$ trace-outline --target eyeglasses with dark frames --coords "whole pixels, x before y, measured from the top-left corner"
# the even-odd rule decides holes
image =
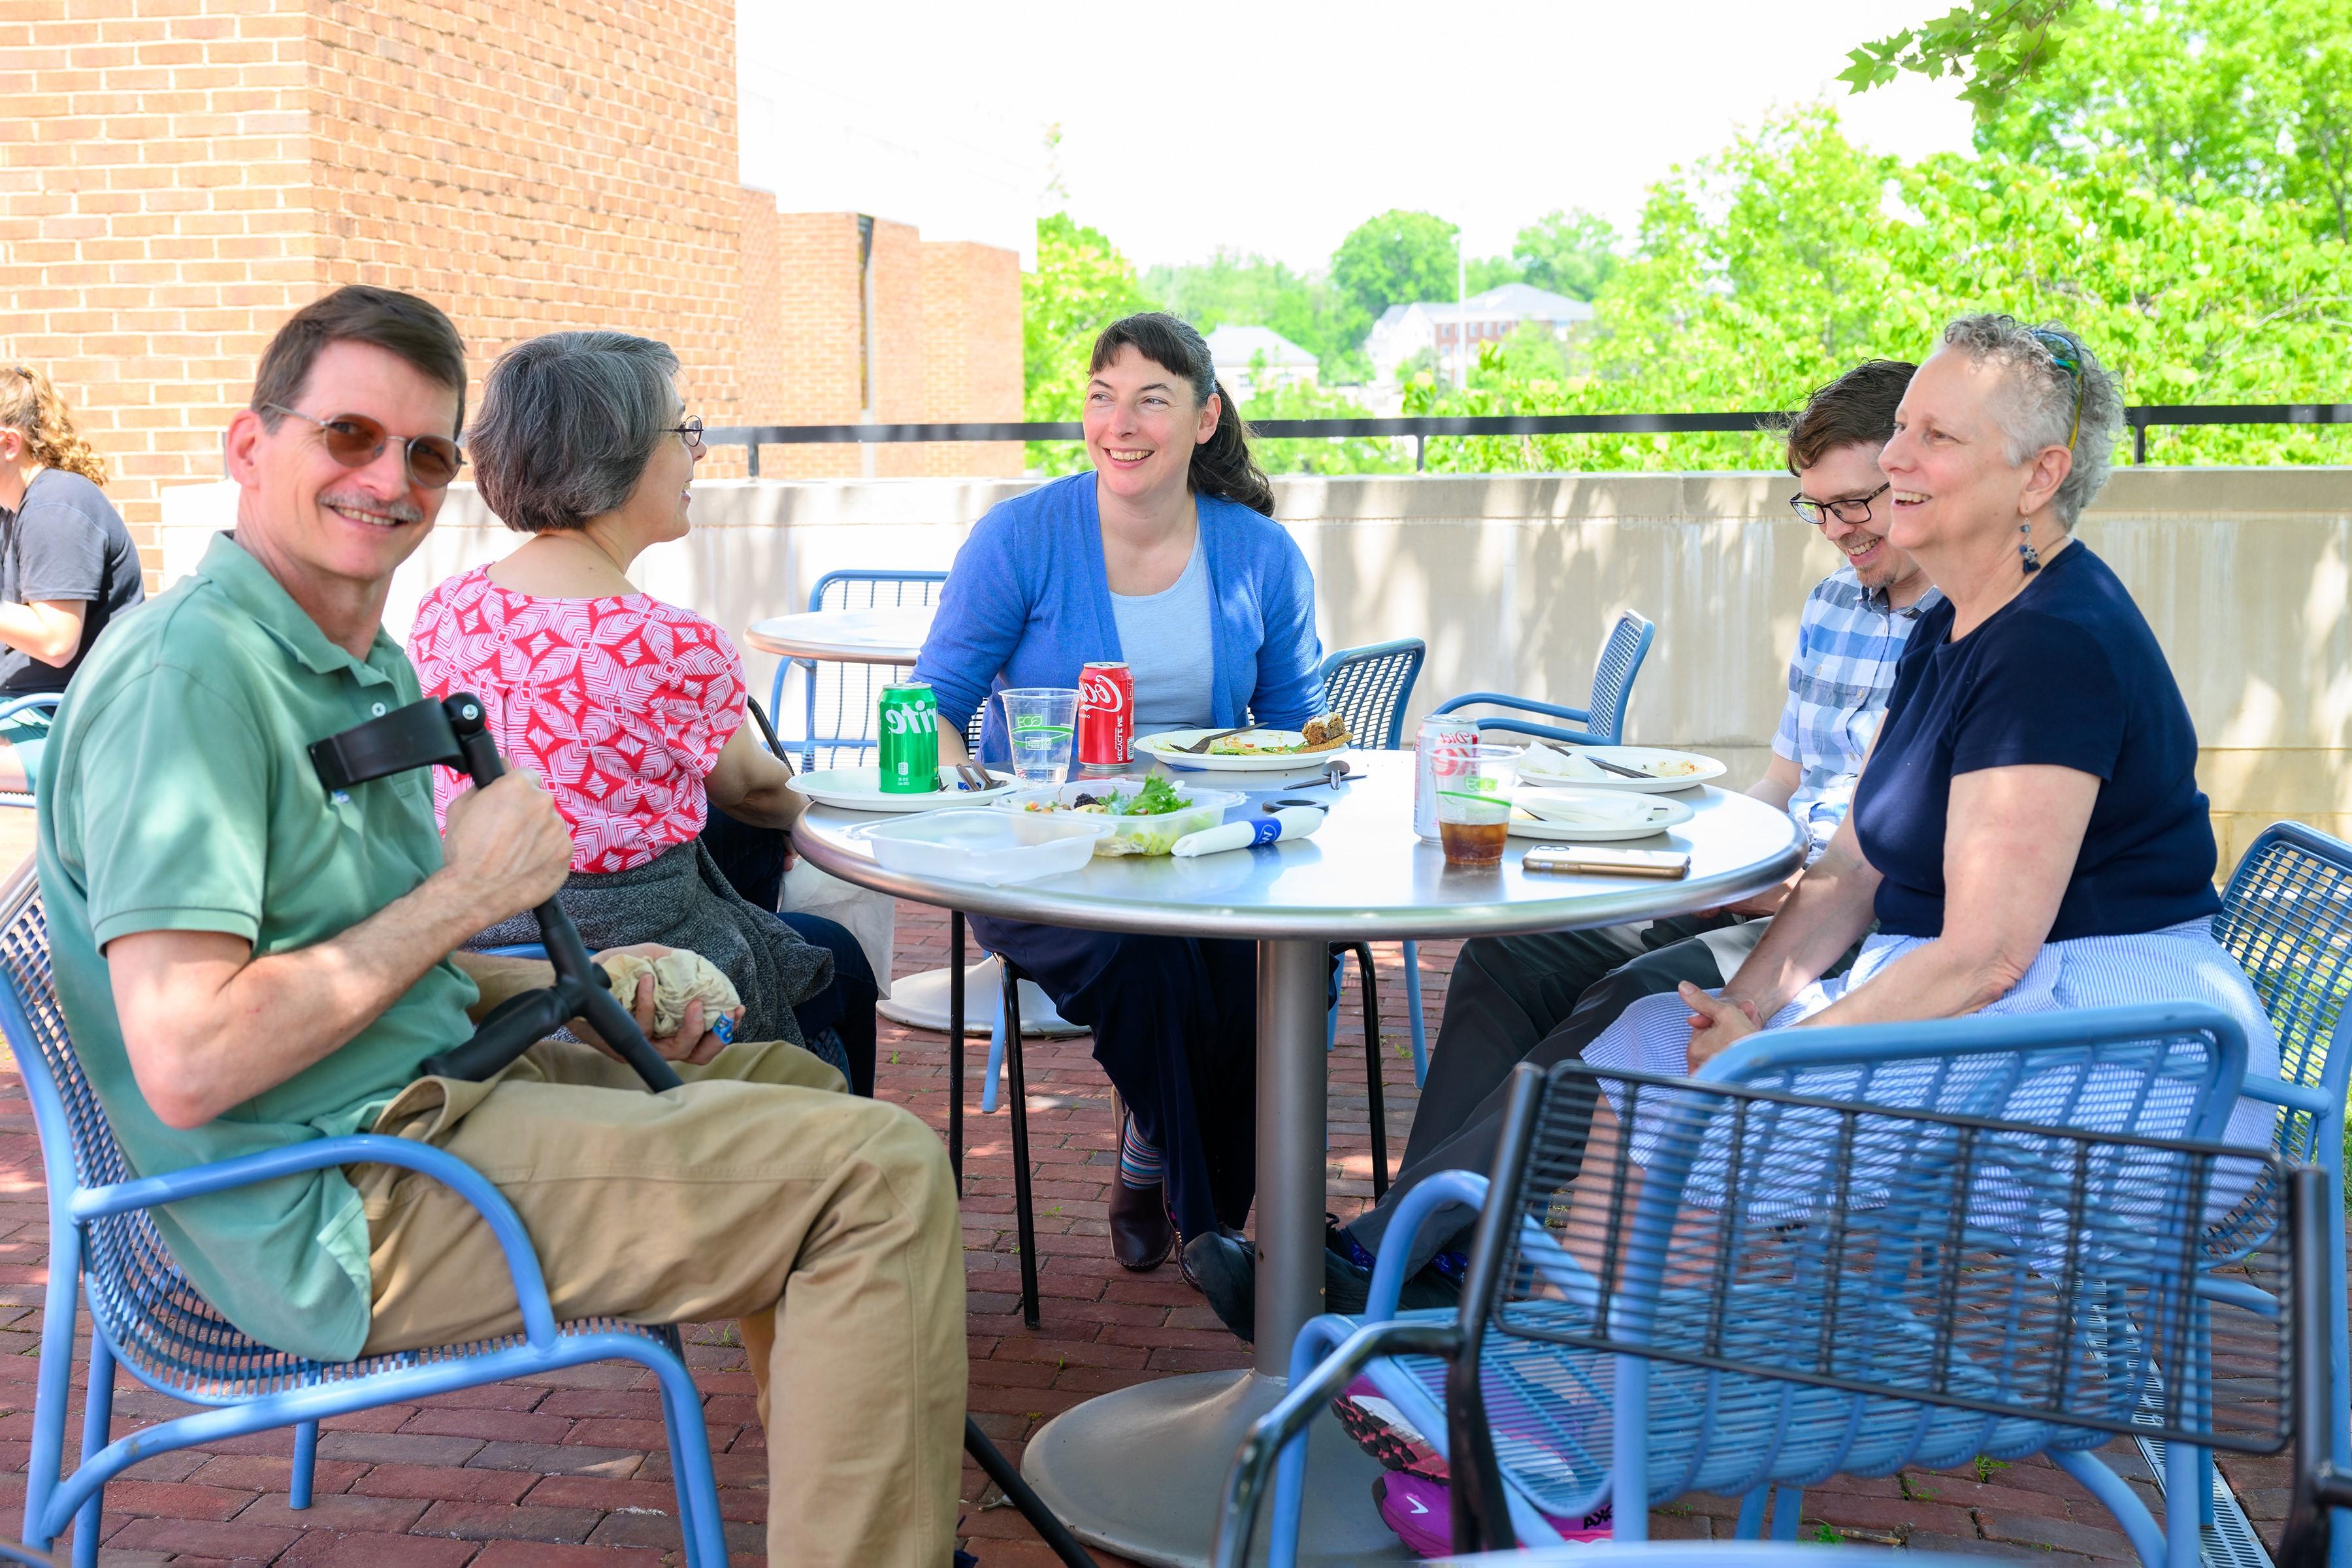
[[[2074,384],[2074,400],[2067,447],[2072,450],[2078,436],[2084,393],[2084,378],[2083,371],[2083,352],[2080,345],[2064,333],[2046,329],[2034,329],[2030,335],[2049,352],[2053,363],[2071,377]]]
[[[699,453],[705,449],[705,423],[699,416],[690,416],[685,418],[679,426],[668,427],[667,433],[679,434],[689,451]]]
[[[431,435],[395,438],[377,421],[363,416],[347,414],[323,419],[279,405],[262,405],[264,410],[300,419],[320,427],[328,455],[345,468],[361,468],[374,461],[396,438],[403,447],[405,474],[413,483],[426,489],[444,489],[457,475],[465,458],[456,440]]]
[[[1800,493],[1788,499],[1789,504],[1801,519],[1816,526],[1822,526],[1832,517],[1850,525],[1867,522],[1873,515],[1873,501],[1891,489],[1891,483],[1884,483],[1865,495],[1820,501]]]

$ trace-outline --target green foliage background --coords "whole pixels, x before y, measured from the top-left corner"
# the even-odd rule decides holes
[[[1853,146],[1828,105],[1795,111],[1655,184],[1631,237],[1578,212],[1559,211],[1522,231],[1510,257],[1469,260],[1473,289],[1514,278],[1592,300],[1596,318],[1563,346],[1528,334],[1486,350],[1464,390],[1420,375],[1405,388],[1407,414],[1701,411],[1786,408],[1860,358],[1923,358],[1945,320],[1978,309],[2065,322],[2122,374],[2130,403],[2352,402],[2352,0],[1979,0],[1935,25],[1855,50],[1857,89],[1905,69],[1966,72],[1978,114],[1975,153],[1902,163]],[[1388,302],[1454,294],[1454,227],[1432,215],[1391,211],[1343,240],[1326,278],[1237,254],[1138,279],[1104,237],[1055,217],[1040,226],[1041,265],[1031,291],[1030,417],[1073,417],[1090,334],[1119,311],[1161,301],[1206,328],[1229,321],[1265,323],[1319,355],[1328,384],[1360,376],[1360,337]],[[1771,437],[1729,436],[1433,439],[1426,456],[1432,470],[1771,468],[1780,460]],[[2152,432],[2151,462],[2352,462],[2352,430],[2219,426]],[[1406,443],[1348,442],[1319,457],[1303,441],[1269,454],[1269,468],[1331,472],[1411,468]],[[1261,395],[1245,412],[1261,419],[1350,412],[1343,394],[1295,388]]]

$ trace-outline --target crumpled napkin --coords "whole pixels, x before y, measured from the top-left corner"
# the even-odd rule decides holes
[[[1251,819],[1223,824],[1182,837],[1171,847],[1171,855],[1179,858],[1191,858],[1310,835],[1325,821],[1325,811],[1309,807],[1286,807],[1277,813]]]
[[[697,952],[674,949],[656,960],[632,953],[605,955],[600,962],[612,982],[613,992],[625,1008],[633,1008],[640,977],[649,973],[654,976],[654,1037],[668,1037],[681,1026],[689,1003],[702,1001],[707,1026],[742,1003],[728,974]]]

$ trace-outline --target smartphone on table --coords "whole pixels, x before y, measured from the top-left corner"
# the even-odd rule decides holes
[[[1522,864],[1526,871],[1680,879],[1688,876],[1691,856],[1682,851],[1622,849],[1600,847],[1552,845],[1530,847],[1524,852]]]

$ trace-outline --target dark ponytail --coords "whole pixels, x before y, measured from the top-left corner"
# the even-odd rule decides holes
[[[1190,465],[1190,480],[1194,492],[1231,500],[1270,518],[1276,509],[1271,483],[1250,454],[1250,432],[1231,395],[1215,378],[1213,360],[1204,340],[1195,329],[1177,317],[1160,312],[1147,312],[1122,318],[1103,331],[1093,347],[1089,374],[1098,374],[1126,347],[1131,347],[1148,360],[1183,378],[1194,393],[1196,408],[1215,395],[1222,407],[1211,438],[1194,447]]]

